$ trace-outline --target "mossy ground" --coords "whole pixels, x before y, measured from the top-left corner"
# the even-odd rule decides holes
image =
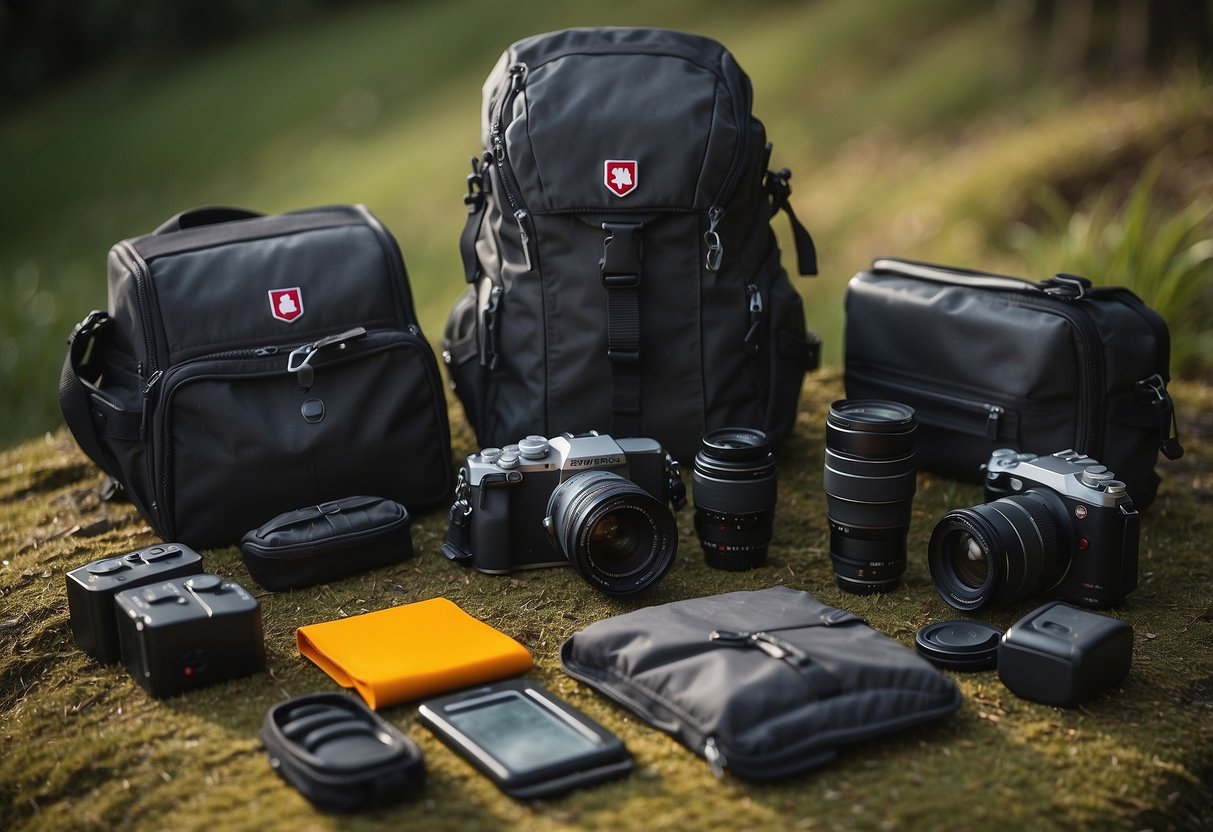
[[[1142,524],[1140,587],[1115,614],[1134,626],[1133,670],[1121,686],[1076,709],[1057,709],[1017,699],[989,672],[953,676],[965,695],[961,710],[944,721],[849,748],[827,768],[769,785],[714,778],[702,760],[559,671],[558,644],[588,623],[641,605],[783,583],[860,614],[879,630],[908,645],[922,624],[955,616],[934,593],[925,564],[925,545],[935,518],[948,508],[979,502],[979,488],[921,474],[915,505],[905,583],[890,595],[862,598],[842,594],[832,581],[821,477],[824,408],[842,389],[836,368],[807,381],[796,432],[779,452],[780,497],[771,560],[763,569],[737,574],[710,570],[700,560],[688,510],[680,514],[681,547],[676,566],[659,586],[641,598],[622,601],[600,596],[568,570],[553,569],[507,577],[489,577],[453,565],[437,554],[447,522],[443,510],[415,518],[416,558],[370,574],[305,591],[261,594],[269,672],[161,702],[150,699],[119,667],[100,667],[73,645],[67,612],[63,573],[81,563],[148,545],[157,539],[129,504],[102,504],[95,495],[101,478],[62,430],[0,455],[0,829],[453,829],[983,829],[987,828],[1192,829],[1213,825],[1213,567],[1208,542],[1213,531],[1212,387],[1194,382],[1175,384],[1188,455],[1163,467],[1164,485]],[[286,697],[337,686],[295,651],[296,626],[442,595],[522,641],[536,656],[532,676],[621,735],[639,763],[631,777],[550,801],[522,803],[508,799],[418,725],[410,704],[384,709],[424,750],[430,779],[421,795],[394,808],[343,818],[322,815],[272,773],[256,736],[267,708]],[[204,552],[206,568],[253,588],[234,547]],[[1036,605],[1038,599],[990,611],[986,619],[1004,628]],[[455,458],[470,450],[471,436],[456,415]]]

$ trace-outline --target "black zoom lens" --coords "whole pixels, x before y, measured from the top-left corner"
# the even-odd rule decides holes
[[[607,594],[626,595],[641,592],[659,581],[672,566],[677,546],[677,531],[670,509],[637,484],[615,473],[601,470],[591,470],[574,475],[557,487],[550,498],[547,515],[551,520],[550,530],[555,544],[586,582]]]
[[[692,477],[695,508],[694,524],[708,566],[733,571],[747,570],[764,565],[771,537],[777,490],[775,461],[766,435],[761,430],[746,428],[726,428],[710,432],[704,437],[694,462]]]
[[[1065,506],[1054,493],[1045,489],[1031,489],[984,505],[950,511],[936,525],[929,544],[928,565],[937,591],[948,604],[961,611],[978,611],[999,600],[1014,601],[1053,587],[1063,578],[1070,565],[1069,548],[1062,539],[1068,532],[1066,525],[1058,520],[1066,515]]]
[[[851,400],[832,403],[827,417],[824,480],[830,527],[830,551],[839,588],[860,595],[894,589],[905,569],[907,537],[912,501],[916,488],[916,469],[913,450],[917,422],[913,408],[896,402],[873,400]]]

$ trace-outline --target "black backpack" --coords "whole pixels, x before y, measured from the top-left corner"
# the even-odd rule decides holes
[[[443,341],[452,384],[482,445],[503,445],[529,434],[596,431],[655,438],[682,461],[692,458],[705,431],[730,424],[764,428],[776,441],[792,428],[804,373],[817,366],[819,341],[805,329],[801,299],[788,279],[768,220],[781,208],[792,218],[801,274],[817,273],[812,238],[790,211],[789,171],[771,172],[764,126],[751,115],[751,83],[724,47],[704,37],[667,30],[610,28],[559,31],[522,40],[508,48],[485,84],[482,117],[483,156],[473,158],[466,199],[469,216],[460,244],[468,287],[453,307]]]
[[[382,224],[362,206],[335,206],[272,216],[225,208],[197,209],[173,217],[152,233],[118,243],[109,254],[109,311],[94,311],[73,331],[60,383],[60,403],[67,423],[84,452],[123,487],[152,527],[162,538],[204,548],[237,542],[245,532],[286,511],[361,494],[382,495],[416,510],[449,500],[452,478],[446,405],[434,353],[418,327],[400,249]]]

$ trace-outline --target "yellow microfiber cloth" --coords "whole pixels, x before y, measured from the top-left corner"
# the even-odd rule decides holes
[[[532,665],[532,656],[524,646],[498,630],[472,616],[448,599],[438,598],[302,627],[296,631],[298,650],[344,687],[353,687],[373,709],[528,672]]]

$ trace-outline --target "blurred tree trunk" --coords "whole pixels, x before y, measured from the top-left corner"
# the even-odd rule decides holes
[[[1133,76],[1163,71],[1178,63],[1186,62],[1207,68],[1213,53],[1213,17],[1210,0],[1028,0],[1031,6],[1028,25],[1029,51],[1037,58],[1046,57],[1049,70],[1054,74],[1081,82]]]

